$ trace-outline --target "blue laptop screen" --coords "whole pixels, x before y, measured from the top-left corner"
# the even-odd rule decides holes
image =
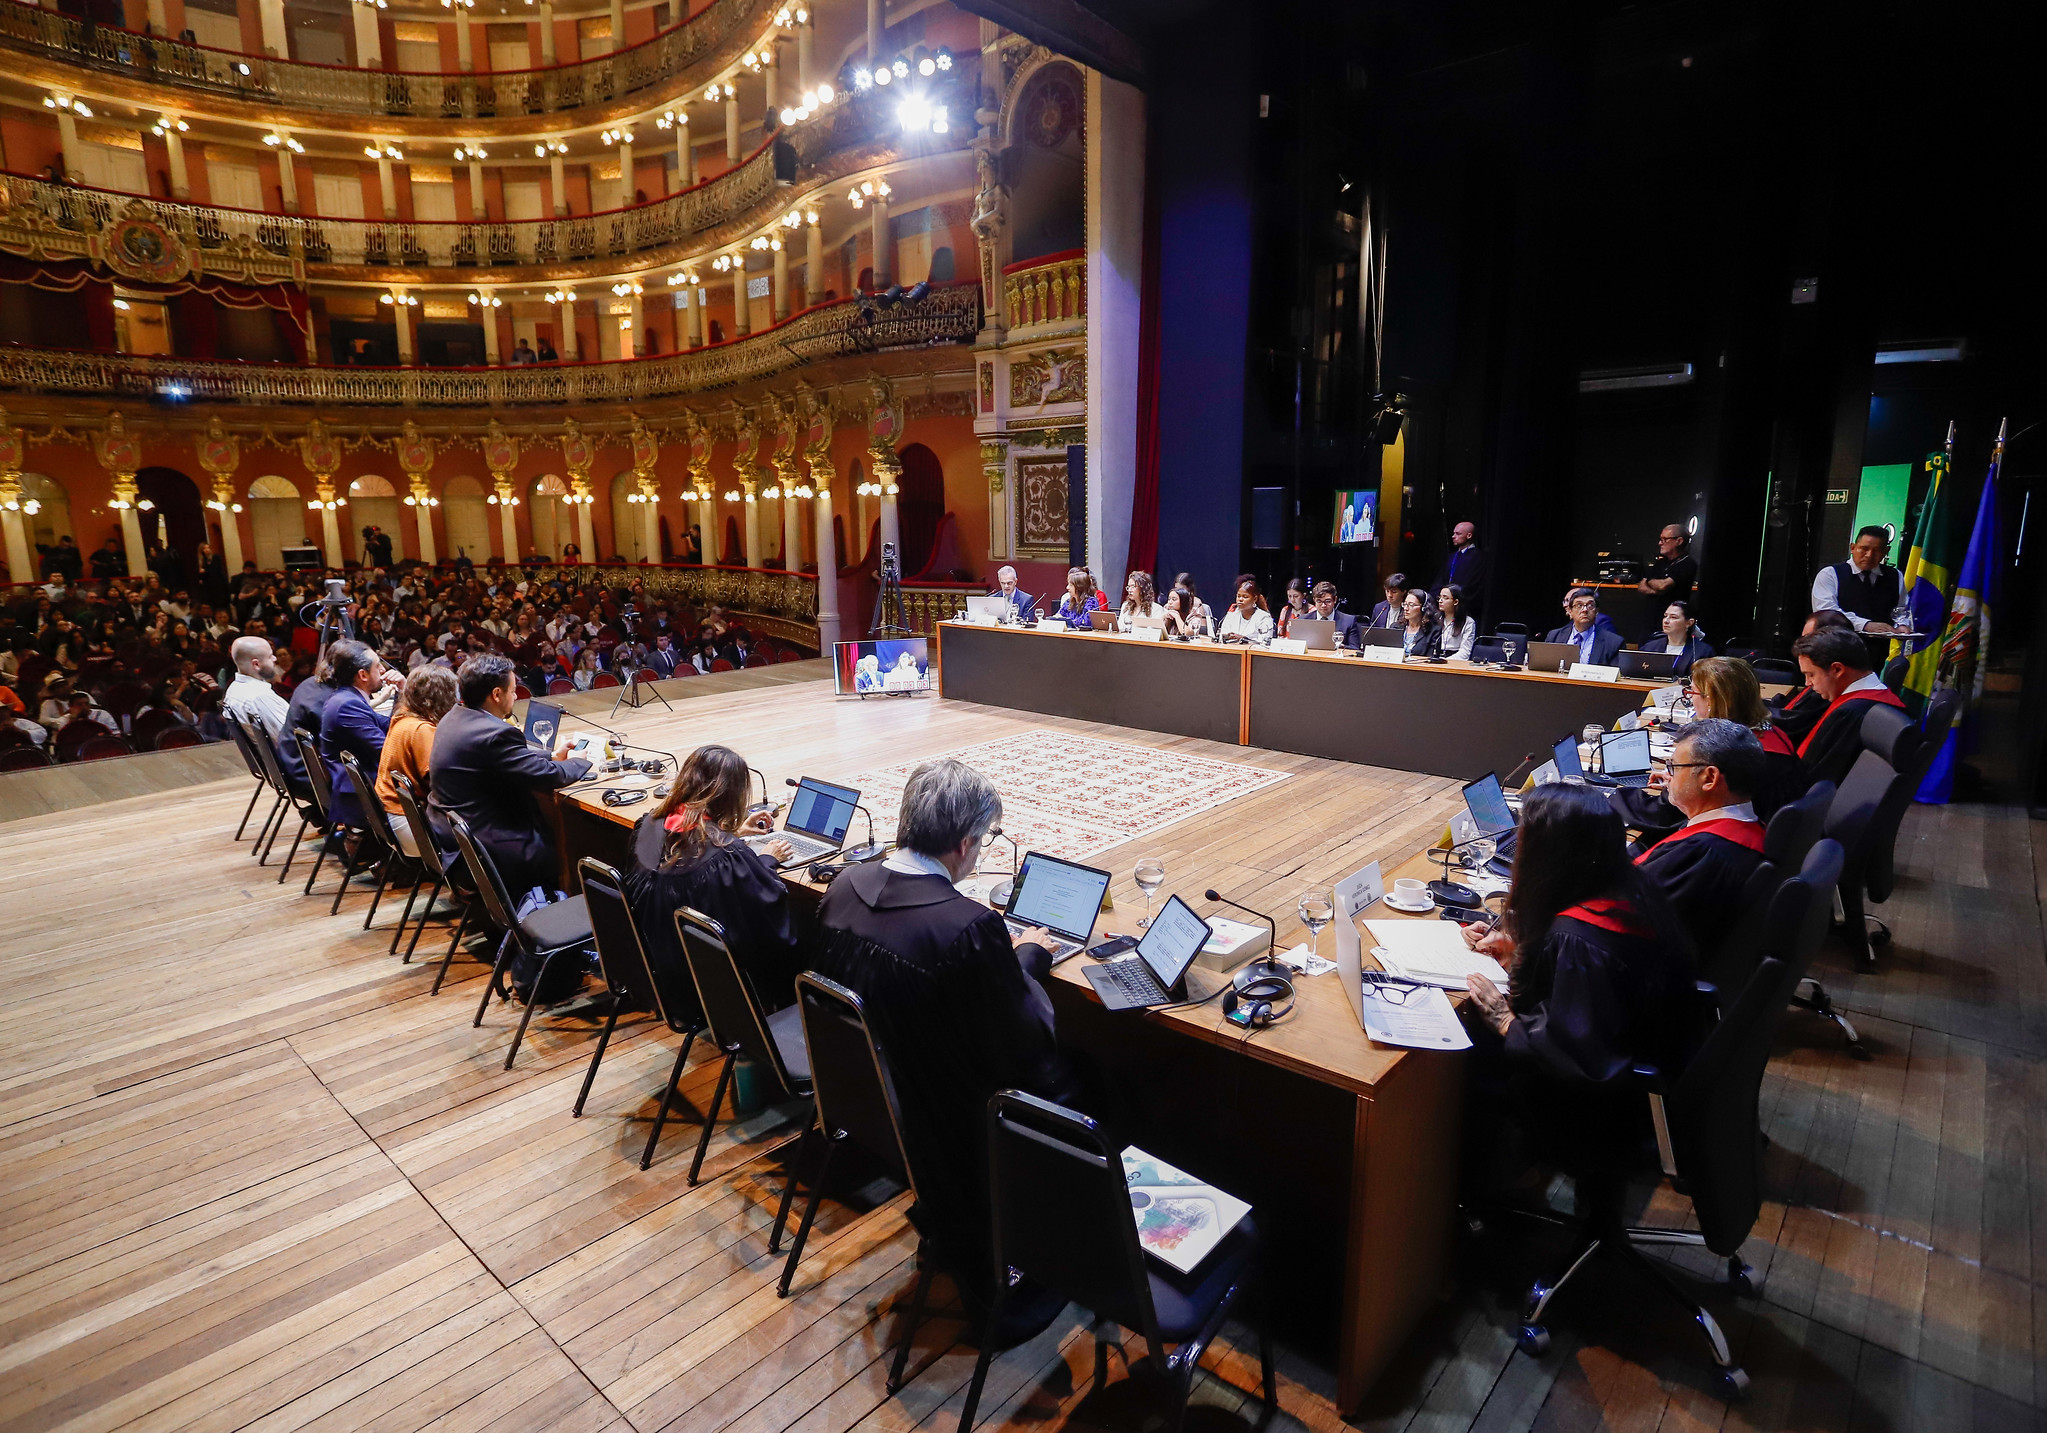
[[[1552,751],[1558,775],[1565,778],[1582,778],[1584,774],[1580,755],[1578,738],[1574,735],[1568,735],[1557,742]]]
[[[800,782],[786,819],[787,827],[835,844],[843,842],[859,797],[858,790],[831,785],[804,777]]]

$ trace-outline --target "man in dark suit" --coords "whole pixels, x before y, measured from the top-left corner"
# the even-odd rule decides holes
[[[1831,628],[1799,637],[1791,649],[1814,696],[1827,704],[1796,749],[1810,783],[1829,780],[1838,786],[1846,777],[1862,751],[1861,728],[1870,703],[1903,709],[1903,704],[1872,669],[1872,660],[1865,640],[1853,631]]]
[[[302,794],[310,793],[309,778],[304,768],[293,733],[300,728],[306,730],[318,746],[321,740],[325,708],[337,689],[330,682],[329,663],[334,644],[330,645],[318,655],[312,674],[293,687],[285,723],[277,742],[281,765],[289,783]]]
[[[998,591],[989,595],[1002,596],[1013,610],[1009,618],[1021,625],[1033,625],[1037,620],[1035,601],[1030,594],[1019,589],[1016,570],[1011,566],[1005,565],[998,569]]]
[[[513,900],[534,886],[556,889],[561,876],[547,821],[535,803],[547,793],[585,778],[592,768],[588,760],[568,757],[566,740],[559,737],[552,755],[529,746],[520,729],[508,723],[517,695],[511,659],[487,652],[465,661],[457,673],[461,703],[437,723],[430,761],[433,780],[428,812],[438,821],[451,813],[463,816],[479,846],[489,854]],[[453,849],[452,836],[445,829],[439,835],[443,846]]]
[[[1574,660],[1589,665],[1612,665],[1623,644],[1623,639],[1611,626],[1599,624],[1596,592],[1587,586],[1570,589],[1565,604],[1571,622],[1546,634],[1545,640],[1552,643],[1568,643],[1578,648],[1579,654]]]
[[[1481,617],[1489,568],[1489,557],[1476,542],[1475,525],[1468,520],[1456,524],[1451,533],[1451,547],[1431,589],[1431,599],[1438,597],[1445,587],[1456,584],[1463,593],[1463,614],[1477,620]]]
[[[387,685],[385,664],[368,646],[358,641],[344,640],[333,643],[329,650],[329,685],[334,689],[321,714],[320,749],[328,768],[335,802],[333,814],[342,823],[358,827],[362,821],[358,794],[341,761],[343,753],[353,753],[366,779],[375,781],[390,717],[371,705],[371,695]]]
[[[674,676],[680,657],[674,648],[672,635],[668,630],[662,630],[657,634],[655,646],[647,655],[647,666],[653,669],[659,677],[664,679]]]
[[[1319,620],[1330,621],[1334,624],[1333,639],[1338,648],[1357,649],[1361,640],[1361,626],[1355,616],[1337,610],[1338,593],[1334,583],[1325,580],[1316,583],[1311,592],[1314,617]]]

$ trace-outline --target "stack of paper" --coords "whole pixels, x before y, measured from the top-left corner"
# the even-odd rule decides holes
[[[1382,988],[1368,983],[1363,989],[1361,1019],[1368,1036],[1376,1043],[1411,1048],[1453,1051],[1470,1048],[1472,1042],[1444,992],[1438,988],[1408,988],[1403,996],[1389,1000]]]
[[[1453,922],[1422,920],[1399,921],[1371,920],[1365,921],[1375,943],[1374,955],[1389,973],[1417,982],[1449,990],[1466,990],[1469,974],[1483,974],[1504,992],[1508,987],[1508,975],[1495,959],[1470,949],[1463,940],[1462,927]]]

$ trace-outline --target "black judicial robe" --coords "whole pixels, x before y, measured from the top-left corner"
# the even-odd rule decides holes
[[[1795,740],[1772,722],[1754,729],[1764,750],[1763,778],[1751,799],[1759,819],[1767,823],[1778,810],[1804,796],[1810,783],[1804,766],[1797,756]]]
[[[1687,1007],[1693,980],[1691,955],[1660,942],[1626,902],[1598,897],[1568,908],[1556,917],[1538,950],[1518,964],[1513,975],[1512,1020],[1503,1039],[1508,1060],[1530,1072],[1575,1085],[1603,1085],[1627,1075],[1636,1064],[1649,1061],[1668,1071],[1680,1068],[1686,1051]]]
[[[1810,686],[1803,686],[1779,699],[1771,699],[1765,703],[1772,713],[1771,725],[1784,732],[1794,745],[1808,736],[1824,712],[1827,705]]]
[[[1015,948],[1001,914],[961,894],[942,876],[896,872],[877,862],[854,867],[831,884],[820,907],[822,934],[815,968],[862,997],[870,1026],[893,1063],[908,1155],[918,1190],[917,1226],[947,1250],[950,1269],[982,1286],[972,1291],[985,1302],[991,1255],[985,1122],[987,1101],[998,1090],[1016,1088],[1051,1099],[1073,1098],[1056,1042],[1051,1002],[1024,962],[1048,969],[1049,954],[1034,943]]]
[[[701,1018],[701,1007],[674,919],[677,907],[687,906],[718,921],[764,1009],[777,1010],[794,1002],[794,978],[805,966],[798,925],[785,883],[770,863],[742,841],[718,831],[697,855],[666,868],[659,863],[666,835],[661,822],[650,815],[636,823],[622,883],[668,1013]]]
[[[1658,882],[1702,956],[1711,957],[1738,915],[1743,887],[1764,858],[1764,826],[1759,822],[1724,819],[1687,826],[1637,857],[1636,862]]]
[[[1797,750],[1808,784],[1825,780],[1840,786],[1863,749],[1859,732],[1871,702],[1903,709],[1903,702],[1886,688],[1848,693],[1828,705],[1809,733],[1800,741]]]

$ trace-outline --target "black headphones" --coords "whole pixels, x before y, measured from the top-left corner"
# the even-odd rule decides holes
[[[1225,1018],[1253,1030],[1268,1028],[1292,1012],[1296,994],[1292,981],[1280,975],[1263,973],[1253,974],[1247,969],[1236,976],[1222,997],[1222,1011]]]
[[[628,789],[612,788],[602,791],[601,800],[606,806],[616,808],[640,802],[648,797],[645,789]]]

